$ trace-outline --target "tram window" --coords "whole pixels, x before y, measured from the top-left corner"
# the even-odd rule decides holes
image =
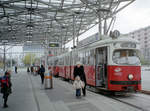
[[[61,58],[59,58],[59,65],[61,65]]]
[[[75,65],[77,63],[78,59],[78,53],[75,53],[74,60],[75,58]]]
[[[76,63],[78,60],[78,54],[77,53],[73,53],[73,64],[76,65]]]
[[[84,52],[81,52],[80,55],[80,59],[81,63],[85,64],[84,63]]]
[[[86,54],[88,54],[86,50],[85,55],[85,65],[87,65],[88,57],[88,55]]]
[[[98,55],[97,55],[99,59],[98,60],[98,64],[100,64],[104,63],[103,52],[102,50],[101,50]]]
[[[68,65],[67,57],[68,58],[66,55],[64,61],[65,59],[65,65]]]
[[[64,65],[64,58],[63,57],[61,58],[62,62],[61,65]]]
[[[58,63],[58,60],[56,59],[54,62],[55,67]]]
[[[90,65],[90,51],[88,51],[88,65]]]
[[[68,54],[68,59],[67,62],[68,60],[68,65],[70,65],[70,56]]]
[[[89,51],[86,51],[85,56],[85,65],[88,65],[89,63],[89,58],[90,54],[89,56]]]
[[[86,64],[85,53],[86,52],[81,53],[83,54],[82,63],[85,65]]]
[[[63,65],[63,58],[60,58],[60,60],[59,65]]]
[[[121,51],[119,52],[121,52],[120,55],[122,57],[126,57],[127,55],[127,51],[125,50]]]
[[[73,56],[71,52],[70,59],[70,64],[72,67],[73,63],[73,57],[71,56]]]
[[[90,57],[89,63],[90,65],[94,65],[94,50],[92,50],[91,49],[90,54],[89,58]]]
[[[75,64],[74,55],[75,53],[72,53],[72,59],[71,57],[72,63],[73,66]]]
[[[79,61],[81,61],[81,53],[82,52],[78,53]]]
[[[127,49],[122,49],[120,50],[115,50],[113,54],[113,59],[114,63],[119,64],[136,65],[139,65],[140,64],[140,60],[139,59],[138,54],[135,50]]]
[[[65,65],[69,65],[69,56],[66,56],[66,62],[67,64]]]

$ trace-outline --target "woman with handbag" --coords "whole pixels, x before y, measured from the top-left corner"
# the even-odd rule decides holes
[[[84,67],[82,66],[80,61],[79,60],[76,64],[76,66],[74,68],[74,74],[73,72],[74,76],[75,79],[78,75],[84,83],[84,87],[82,88],[83,96],[86,96],[86,78],[84,70]]]

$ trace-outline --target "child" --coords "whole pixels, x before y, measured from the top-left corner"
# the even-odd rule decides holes
[[[81,95],[81,90],[84,86],[84,84],[81,80],[79,76],[78,75],[75,79],[74,84],[73,82],[73,86],[76,90],[76,97],[80,97]]]

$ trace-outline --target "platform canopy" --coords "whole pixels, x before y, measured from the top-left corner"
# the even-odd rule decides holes
[[[113,24],[113,22],[115,18],[115,14],[136,0],[0,0],[0,44],[6,43],[11,44],[23,44],[30,41],[31,42],[40,44],[45,42],[45,40],[52,42],[59,42],[63,44],[64,44],[68,42],[74,38],[77,37],[89,29],[97,24],[100,24],[100,27],[102,31],[104,27],[104,34],[108,34],[110,27],[108,24],[106,28],[106,23],[109,18],[110,20],[109,24]]]

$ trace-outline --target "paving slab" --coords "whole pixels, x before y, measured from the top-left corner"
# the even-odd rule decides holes
[[[38,111],[37,108],[37,107],[33,94],[32,89],[29,78],[28,77],[26,74],[27,73],[20,73],[14,74],[13,72],[12,77],[12,93],[9,97],[8,99],[8,103],[9,107],[4,109],[2,106],[3,105],[2,100],[2,94],[0,94],[0,111]]]
[[[45,89],[43,84],[42,86],[41,83],[40,76],[38,76],[28,75],[25,71],[21,71],[23,72],[16,74],[12,74],[13,91],[14,92],[10,95],[8,103],[9,107],[10,108],[4,109],[0,107],[0,111],[4,111],[2,110],[9,111],[141,111],[125,104],[112,99],[103,95],[98,94],[88,91],[87,90],[87,95],[86,97],[76,98],[75,95],[75,91],[73,88],[72,84],[62,80],[58,78],[53,78],[53,89]],[[0,101],[1,106],[2,106],[2,101]],[[2,98],[2,94],[0,97]]]

